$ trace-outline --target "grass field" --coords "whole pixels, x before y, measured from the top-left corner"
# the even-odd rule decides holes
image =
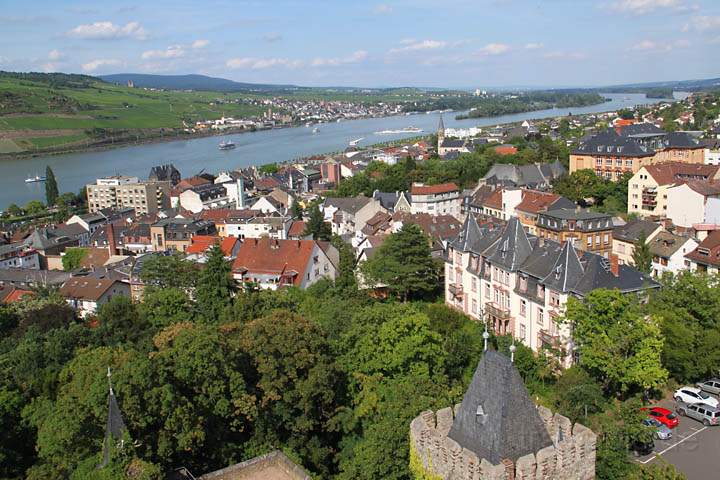
[[[183,128],[183,121],[189,125],[199,120],[212,119],[229,116],[242,118],[262,114],[262,108],[244,104],[229,103],[243,95],[211,92],[157,92],[134,89],[98,82],[87,88],[59,87],[43,83],[0,76],[0,130],[5,138],[0,141],[0,153],[13,153],[18,151],[44,149],[78,141],[87,138],[86,130],[98,129],[115,130],[135,130],[169,128]],[[27,130],[43,132],[35,136],[28,134]],[[67,129],[77,130],[77,134],[68,135]],[[65,130],[53,136],[52,130]]]

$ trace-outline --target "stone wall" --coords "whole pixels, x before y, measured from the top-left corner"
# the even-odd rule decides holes
[[[573,426],[569,419],[542,406],[537,408],[554,444],[534,453],[519,458],[516,462],[506,459],[500,464],[494,465],[483,459],[479,459],[476,454],[464,448],[447,436],[453,423],[454,413],[459,407],[459,403],[454,410],[449,407],[434,412],[426,411],[412,421],[410,431],[410,447],[414,450],[413,455],[421,462],[424,469],[431,475],[447,480],[592,480],[595,476],[596,444],[596,435],[588,428],[578,423]]]

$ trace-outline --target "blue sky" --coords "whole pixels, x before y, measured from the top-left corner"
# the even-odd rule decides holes
[[[130,72],[173,74],[200,73],[243,81],[308,85],[473,87],[478,86],[579,86],[720,76],[720,0],[418,0],[377,2],[348,0],[182,1],[111,2],[89,1],[3,0],[0,10],[0,69],[19,71],[57,71],[99,74]]]

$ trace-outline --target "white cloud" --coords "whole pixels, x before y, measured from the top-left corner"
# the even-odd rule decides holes
[[[632,46],[630,49],[635,51],[650,52],[666,52],[671,50],[674,48],[685,48],[690,46],[690,42],[684,39],[680,39],[672,43],[662,42],[658,42],[650,40],[644,40]]]
[[[270,33],[263,35],[262,39],[266,42],[269,43],[274,43],[279,41],[283,38],[282,37],[279,33]]]
[[[226,67],[233,69],[251,69],[255,70],[281,66],[289,68],[297,68],[303,66],[303,62],[298,60],[292,60],[284,58],[264,58],[243,57],[239,58],[234,58],[226,61]]]
[[[532,50],[541,49],[544,47],[543,43],[527,43],[524,47],[525,49]]]
[[[97,59],[81,65],[83,70],[87,72],[93,72],[102,67],[109,66],[117,66],[122,65],[120,61],[116,59]]]
[[[206,39],[200,39],[196,40],[191,44],[191,48],[196,49],[200,49],[204,48],[210,44],[210,41]]]
[[[544,58],[551,59],[566,59],[581,60],[587,58],[586,53],[578,52],[554,51],[553,52],[549,52],[543,55]]]
[[[707,31],[712,30],[720,29],[720,16],[693,16],[690,21],[683,26],[682,31],[686,32],[692,30],[703,32]]]
[[[680,12],[698,9],[697,7],[687,5],[684,0],[618,0],[610,4],[610,9],[618,12],[627,13],[635,15],[641,15],[653,12],[657,10],[672,10]]]
[[[48,54],[48,59],[54,61],[56,61],[61,59],[65,56],[59,50],[55,49],[52,49]]]
[[[499,55],[505,53],[511,48],[508,45],[500,43],[490,43],[479,50],[478,54],[485,56],[492,55],[490,56]]]
[[[143,60],[152,59],[160,59],[179,58],[185,56],[186,52],[183,46],[179,45],[172,45],[163,50],[151,50],[143,52],[141,56]]]
[[[364,60],[368,57],[368,52],[363,50],[359,50],[346,57],[340,58],[317,58],[313,59],[310,65],[314,67],[329,66],[335,66],[360,62]]]
[[[80,25],[67,32],[67,36],[75,38],[86,39],[105,39],[132,38],[142,40],[147,39],[147,33],[141,25],[137,22],[130,22],[123,26],[117,25],[109,21],[103,21],[90,24]]]
[[[386,4],[379,4],[373,9],[373,13],[378,14],[387,14],[392,13],[393,10],[392,7]]]
[[[46,62],[48,63],[43,63],[41,66],[43,72],[48,73],[55,72],[59,71],[59,66],[57,63],[51,62]]]
[[[389,54],[394,54],[427,50],[435,50],[444,48],[448,45],[446,41],[430,40],[431,39],[419,41],[412,39],[405,39],[400,42],[404,47],[393,48],[388,51]]]

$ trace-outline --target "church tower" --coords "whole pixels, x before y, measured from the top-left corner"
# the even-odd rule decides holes
[[[440,147],[442,144],[445,138],[445,129],[442,114],[440,116],[437,133],[438,141],[437,148],[439,154]]]

